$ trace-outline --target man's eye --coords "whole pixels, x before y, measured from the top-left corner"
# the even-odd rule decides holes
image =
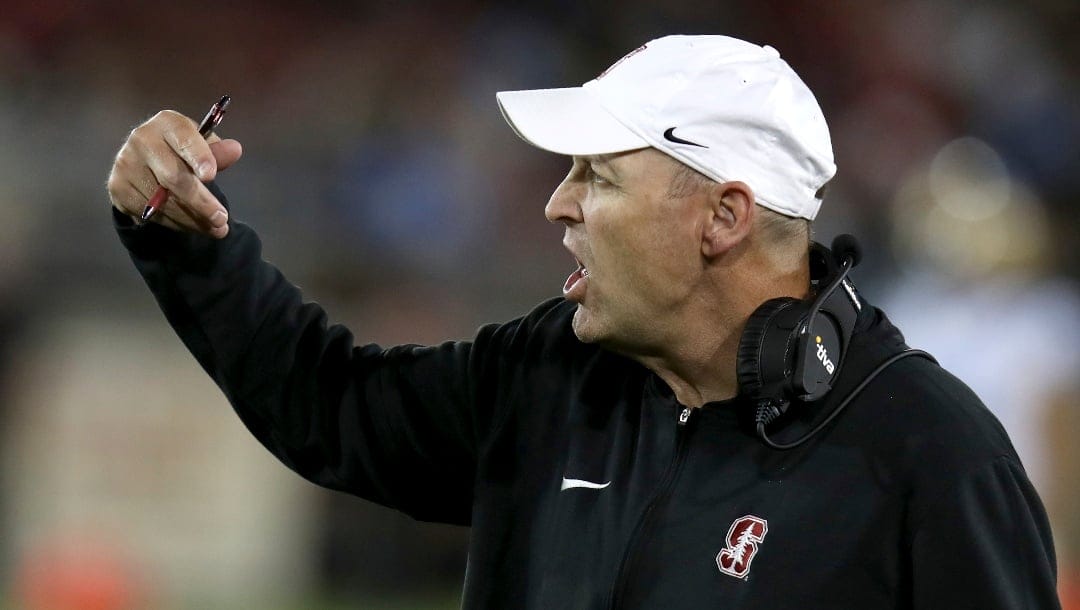
[[[610,181],[596,172],[595,170],[590,167],[587,170],[587,175],[589,182],[603,185],[610,184]]]

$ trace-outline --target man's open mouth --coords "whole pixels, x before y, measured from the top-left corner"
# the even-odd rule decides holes
[[[584,293],[589,271],[580,260],[576,260],[578,266],[568,277],[563,288],[564,297],[570,300],[579,302]]]

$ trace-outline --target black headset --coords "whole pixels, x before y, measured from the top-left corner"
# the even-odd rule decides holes
[[[845,234],[835,237],[830,250],[815,242],[810,247],[811,290],[816,295],[811,301],[785,297],[767,300],[750,316],[742,333],[737,354],[736,371],[741,395],[754,403],[757,437],[774,449],[790,449],[802,444],[832,421],[863,388],[885,368],[901,358],[916,355],[934,359],[922,350],[906,350],[890,357],[867,376],[818,426],[796,441],[785,444],[774,443],[766,434],[765,427],[786,412],[792,401],[811,402],[821,399],[831,390],[842,369],[859,312],[864,307],[847,275],[861,260],[861,249],[853,236]]]

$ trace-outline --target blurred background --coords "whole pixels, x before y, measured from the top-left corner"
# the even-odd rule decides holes
[[[776,47],[816,93],[831,125],[839,172],[815,228],[820,242],[847,231],[860,236],[866,255],[854,278],[870,301],[885,308],[915,346],[929,350],[974,389],[1005,424],[1053,519],[1065,608],[1079,608],[1080,532],[1080,410],[1075,399],[1080,369],[1080,314],[1077,206],[1080,189],[1080,5],[1074,0],[665,1],[429,2],[186,2],[37,0],[4,3],[0,21],[0,532],[0,606],[32,610],[163,608],[452,608],[458,605],[467,530],[419,523],[351,497],[316,489],[279,466],[242,428],[219,393],[171,333],[112,232],[104,186],[111,160],[131,128],[165,107],[199,118],[223,92],[235,100],[219,133],[244,143],[245,157],[218,180],[232,201],[232,218],[254,225],[265,241],[265,256],[360,337],[386,344],[468,338],[481,323],[511,319],[560,289],[573,264],[541,210],[569,161],[525,146],[503,123],[495,103],[496,90],[580,85],[639,44],[666,33],[724,33]]]

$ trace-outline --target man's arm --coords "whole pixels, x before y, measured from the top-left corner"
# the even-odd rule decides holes
[[[203,367],[221,387],[248,428],[289,467],[318,484],[350,492],[402,510],[418,518],[463,523],[468,522],[479,437],[485,432],[494,400],[491,390],[498,363],[495,350],[483,349],[513,331],[513,325],[482,330],[474,343],[447,343],[436,347],[403,346],[386,350],[374,345],[354,346],[351,334],[341,326],[328,326],[322,308],[303,301],[299,290],[261,257],[261,242],[249,227],[233,221],[223,228],[210,221],[227,203],[222,193],[195,180],[190,168],[199,166],[203,159],[182,157],[170,142],[192,145],[185,135],[163,136],[168,129],[190,129],[170,115],[159,115],[139,129],[156,131],[138,138],[155,146],[124,144],[109,182],[116,226],[121,239],[172,326]],[[162,224],[135,225],[133,219],[160,182],[174,194],[160,215]],[[139,180],[156,181],[155,158],[171,154],[177,157],[159,165],[190,174],[196,185],[176,175],[151,184]],[[205,142],[199,156],[215,154]]]
[[[1056,592],[1056,561],[1049,523],[1043,505],[1023,468],[1003,426],[968,387],[933,361],[909,357],[886,370],[865,395],[867,409],[861,413],[875,418],[860,430],[872,434],[867,440],[874,460],[882,469],[882,483],[904,502],[905,534],[899,549],[908,561],[899,567],[902,581],[910,583],[910,592],[905,592],[902,606],[923,610],[942,608],[979,610],[1060,609]]]
[[[966,608],[983,610],[1032,609],[1060,609],[1056,591],[1056,562],[1049,524],[1038,496],[1015,457],[1003,455],[967,472],[951,472],[948,461],[938,462],[938,482],[915,491],[912,519],[916,521],[911,541],[914,608]]]

